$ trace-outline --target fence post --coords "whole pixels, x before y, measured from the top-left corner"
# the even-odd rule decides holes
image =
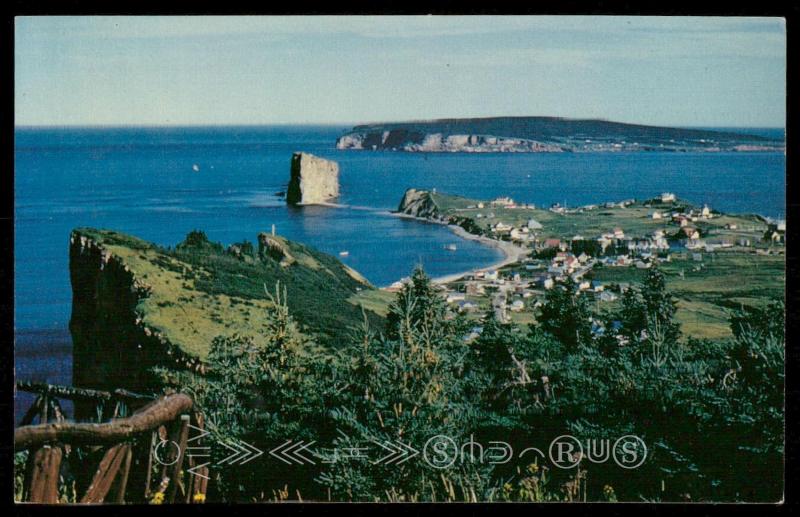
[[[173,482],[170,489],[169,502],[174,503],[179,482],[180,482],[179,476],[182,469],[185,456],[185,451],[187,446],[189,427],[190,416],[185,414],[180,416],[180,425],[177,443],[179,448],[177,461],[174,465],[172,478]]]
[[[47,445],[29,453],[33,456],[32,457],[27,500],[31,502],[50,504],[58,503],[58,488],[60,468],[63,453],[60,447],[54,447]]]
[[[103,502],[111,487],[113,481],[120,469],[123,460],[127,455],[131,445],[125,443],[120,443],[108,449],[102,459],[86,493],[80,502],[83,503],[98,503]]]
[[[125,502],[126,491],[132,459],[132,451],[131,447],[128,447],[126,453],[117,488],[116,502],[121,504]]]

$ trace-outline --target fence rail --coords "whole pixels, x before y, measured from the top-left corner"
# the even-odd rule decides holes
[[[188,470],[185,452],[190,425],[197,429],[203,430],[203,417],[194,406],[192,398],[185,394],[174,393],[161,396],[137,394],[124,390],[106,391],[18,381],[16,389],[36,393],[37,398],[14,433],[15,451],[28,450],[21,501],[54,504],[63,500],[63,488],[68,484],[66,478],[70,478],[75,495],[69,502],[91,503],[158,502],[204,502],[207,489],[208,469],[188,458]],[[117,404],[110,422],[68,422],[57,399],[93,401],[102,406],[111,401]],[[170,439],[176,445],[161,464],[154,464],[153,455],[156,444]],[[127,413],[127,404],[142,406],[129,416],[114,418]],[[133,490],[134,484],[144,485],[143,490]],[[77,498],[78,490],[85,495]],[[31,423],[38,417],[39,424]]]

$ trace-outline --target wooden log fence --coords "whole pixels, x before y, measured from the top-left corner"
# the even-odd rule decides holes
[[[196,469],[192,458],[186,458],[190,424],[199,429],[203,428],[203,417],[194,407],[192,399],[187,394],[174,393],[159,397],[133,393],[125,390],[105,391],[18,381],[16,389],[34,392],[38,396],[14,433],[14,451],[28,451],[22,494],[23,502],[55,504],[60,502],[60,488],[65,485],[63,468],[67,462],[73,471],[77,467],[69,461],[76,458],[73,450],[80,447],[85,453],[77,455],[78,460],[93,456],[98,448],[102,456],[94,468],[94,473],[77,502],[89,504],[137,502],[172,503],[177,502],[196,503],[205,501],[208,471],[205,467]],[[118,403],[115,414],[128,404],[141,406],[132,415],[105,422],[68,422],[58,401],[62,399]],[[162,465],[158,488],[151,490],[154,450],[159,441],[160,430],[173,429],[170,438],[177,446],[166,465]],[[144,490],[131,489],[130,479],[145,484]],[[193,475],[187,475],[187,464]],[[134,463],[138,471],[132,474]],[[33,424],[37,416],[39,423]]]

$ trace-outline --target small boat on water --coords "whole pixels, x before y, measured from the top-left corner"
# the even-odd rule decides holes
[[[449,251],[457,251],[457,247],[456,244],[449,244],[445,246],[445,249]]]
[[[194,172],[199,172],[200,170],[200,166],[197,164],[193,164],[192,168]]]
[[[345,257],[349,256],[349,251],[348,251],[344,250],[346,251],[341,251],[339,252],[339,256]]]

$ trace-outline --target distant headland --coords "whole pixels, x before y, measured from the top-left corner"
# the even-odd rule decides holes
[[[435,120],[358,125],[337,139],[337,149],[372,150],[387,150],[413,152],[603,152],[626,151],[733,152],[781,151],[785,149],[785,141],[758,135],[735,132],[640,125],[593,119],[571,119],[552,117],[491,117]]]

